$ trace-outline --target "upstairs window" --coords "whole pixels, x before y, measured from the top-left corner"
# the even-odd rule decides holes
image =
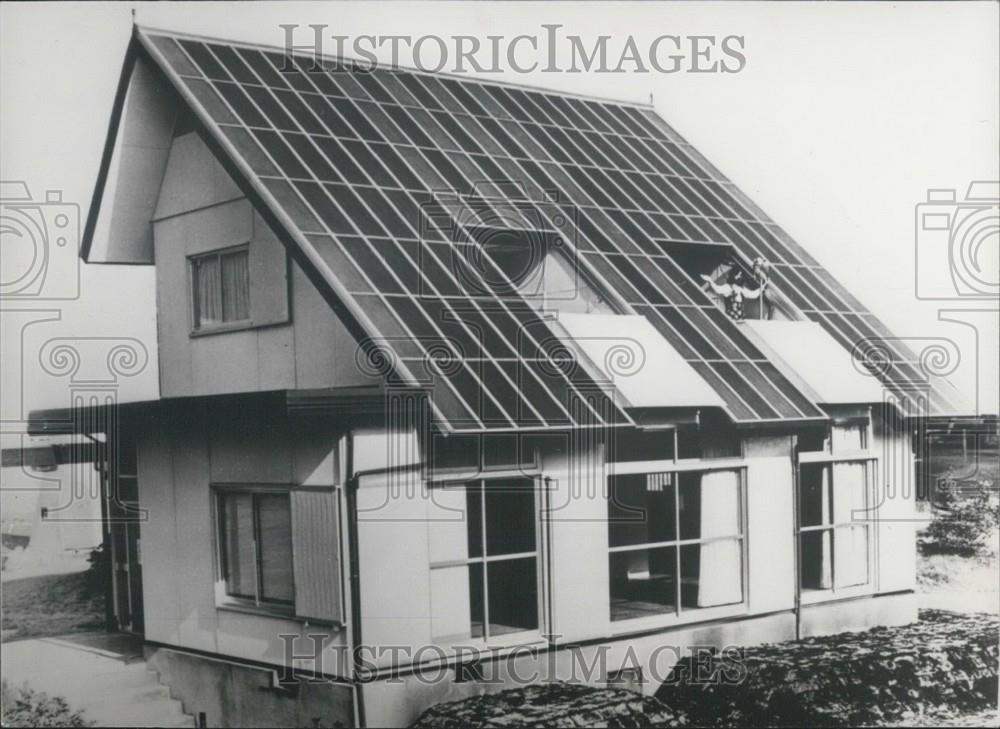
[[[670,242],[664,248],[675,264],[709,295],[730,318],[738,320],[745,319],[759,320],[780,319],[786,320],[792,318],[778,306],[777,295],[770,280],[768,263],[760,258],[748,265],[739,259],[731,246],[714,244],[691,244]]]
[[[251,316],[250,299],[249,246],[243,246],[194,256],[190,258],[194,322],[194,330],[202,331],[250,323]]]

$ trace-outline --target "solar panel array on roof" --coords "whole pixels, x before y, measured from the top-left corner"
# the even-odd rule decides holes
[[[783,376],[665,251],[664,243],[725,244],[771,262],[775,286],[849,349],[859,340],[885,336],[884,328],[823,269],[652,111],[615,103],[395,69],[356,69],[343,62],[314,65],[313,59],[214,41],[141,32],[139,36],[205,120],[242,158],[256,179],[325,261],[389,347],[398,365],[416,380],[432,379],[438,415],[457,429],[521,428],[630,422],[606,389],[553,348],[554,336],[542,317],[517,297],[497,291],[493,281],[506,278],[489,256],[479,254],[474,224],[517,228],[520,214],[527,229],[554,231],[571,242],[580,266],[608,286],[626,313],[643,314],[721,396],[732,419],[745,422],[825,418],[823,411]],[[890,342],[894,355],[886,379],[918,388],[923,379],[909,350]],[[474,198],[476,213],[465,218],[445,201],[449,193]]]

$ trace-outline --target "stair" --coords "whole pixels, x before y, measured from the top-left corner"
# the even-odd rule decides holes
[[[170,697],[169,689],[159,683],[157,673],[147,666],[139,651],[104,650],[97,645],[83,645],[68,637],[63,639],[43,639],[16,641],[3,644],[2,676],[12,686],[27,685],[30,689],[63,698],[71,709],[83,713],[84,717],[99,726],[120,727],[194,727],[194,718],[183,712],[181,702]]]

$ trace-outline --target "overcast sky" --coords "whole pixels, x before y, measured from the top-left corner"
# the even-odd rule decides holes
[[[654,97],[656,109],[902,337],[953,339],[964,355],[954,381],[972,395],[976,337],[972,327],[938,321],[940,304],[916,300],[914,293],[914,206],[925,199],[927,188],[956,188],[961,198],[970,180],[998,179],[998,87],[997,3],[680,3],[660,4],[326,3],[0,4],[0,177],[26,182],[36,200],[56,188],[86,216],[121,63],[130,32],[132,6],[140,24],[271,44],[282,43],[281,23],[326,23],[340,35],[542,35],[542,23],[562,23],[561,34],[579,34],[588,47],[603,33],[622,43],[630,33],[644,49],[658,35],[743,35],[746,65],[739,74],[643,73],[504,73],[503,79],[640,102]],[[31,301],[32,308],[58,309],[62,320],[28,328],[23,347],[26,408],[66,405],[66,391],[38,370],[37,350],[43,340],[60,336],[130,336],[155,347],[155,312],[152,270],[140,267],[83,266],[81,298],[71,303]],[[981,320],[979,346],[991,368],[980,397],[996,411],[996,317]],[[5,400],[20,385],[11,358],[21,347],[20,326],[6,316],[3,334]],[[156,393],[154,363],[123,390],[130,400]],[[526,64],[538,56],[526,47]],[[557,46],[561,61],[569,46]]]

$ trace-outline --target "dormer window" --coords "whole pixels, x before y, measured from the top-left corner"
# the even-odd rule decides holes
[[[777,304],[778,297],[769,278],[769,264],[760,257],[748,265],[736,255],[732,246],[700,243],[693,244],[669,242],[663,245],[675,263],[689,275],[718,305],[732,320],[748,320],[791,319]]]
[[[249,245],[236,247],[190,257],[194,331],[200,332],[249,324],[251,319],[249,269]]]
[[[571,313],[614,314],[618,313],[601,293],[596,290],[585,277],[574,254],[557,233],[528,230],[477,228],[476,239],[495,267],[484,265],[475,267],[483,273],[483,279],[493,292],[502,296],[517,295],[535,309]]]

